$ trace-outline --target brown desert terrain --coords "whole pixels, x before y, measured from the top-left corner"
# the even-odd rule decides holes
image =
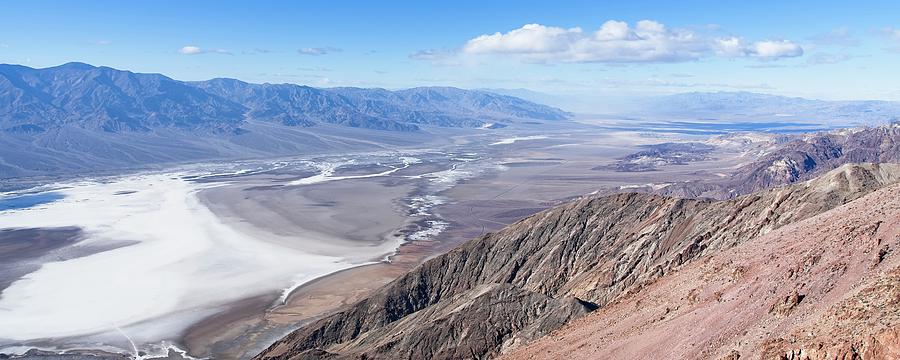
[[[604,307],[522,348],[500,357],[504,359],[832,359],[900,359],[900,257],[895,256],[900,240],[900,186],[894,185],[822,214],[784,227],[721,252],[699,258],[688,265],[626,294]]]
[[[797,320],[819,319],[814,314],[801,318],[806,305],[820,312],[854,294],[881,273],[897,266],[889,257],[896,244],[897,195],[900,170],[896,165],[846,165],[810,181],[767,190],[726,201],[678,199],[634,193],[589,197],[533,215],[496,233],[487,234],[430,260],[348,308],[306,326],[279,341],[258,357],[269,359],[333,358],[475,358],[500,356],[554,358],[582,356],[586,358],[703,358],[730,354],[732,349],[749,354],[765,341],[764,353],[779,352],[779,336],[789,340]],[[581,342],[565,339],[560,343],[595,344],[590,337],[609,329],[610,351],[618,344],[615,339],[631,340],[634,347],[619,353],[589,352],[576,346],[545,345],[554,351],[516,353],[522,346],[545,335],[562,336],[589,323],[578,318],[600,321],[599,325],[574,335]],[[614,326],[608,322],[642,314],[649,325],[686,313],[676,326],[666,328]],[[697,311],[691,307],[742,297],[753,305]],[[681,273],[684,289],[660,286]],[[819,345],[795,342],[795,350],[807,354]],[[731,330],[744,337],[733,344],[724,340]],[[744,319],[762,322],[758,330],[740,322]],[[865,311],[894,311],[890,306],[867,307]],[[837,347],[855,338],[834,337]],[[716,260],[736,251],[745,251],[720,262]],[[616,309],[609,318],[596,318]],[[852,351],[865,352],[861,344]]]

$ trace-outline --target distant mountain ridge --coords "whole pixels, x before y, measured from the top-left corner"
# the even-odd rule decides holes
[[[741,91],[743,92],[693,92],[643,99],[635,106],[635,112],[646,115],[696,119],[752,121],[782,121],[813,122],[828,125],[882,125],[900,119],[900,102],[874,100],[852,101],[836,101],[814,100],[797,97],[790,97]]]
[[[170,127],[192,130],[200,129],[219,130],[235,128],[242,120],[242,107],[234,102],[215,96],[189,85],[158,74],[141,74],[78,63],[69,63],[57,67],[38,69],[15,65],[0,65],[0,125],[4,130],[26,128],[36,131],[53,127],[72,126],[109,132],[130,131],[145,131],[158,127]]]
[[[0,125],[5,129],[38,131],[42,128],[71,125],[110,132],[129,131],[147,131],[161,127],[192,130],[232,131],[248,120],[268,121],[288,126],[313,126],[323,123],[372,129],[410,131],[419,129],[417,124],[456,127],[478,127],[489,121],[544,120],[562,120],[570,116],[564,111],[509,96],[445,87],[425,87],[394,91],[379,89],[345,88],[323,89],[291,84],[253,84],[233,79],[222,78],[197,82],[182,82],[157,74],[136,73],[80,63],[68,63],[57,67],[36,69],[18,65],[0,65]]]
[[[562,120],[571,116],[562,110],[512,97],[485,92],[443,87],[425,87],[394,91],[382,89],[341,88],[324,89],[292,84],[253,84],[233,79],[217,79],[195,82],[178,81],[160,74],[138,73],[79,63],[69,63],[54,67],[39,69],[0,63],[0,179],[19,176],[54,174],[86,170],[105,170],[159,163],[296,154],[329,151],[351,151],[422,143],[431,136],[422,127],[479,127],[489,124]]]

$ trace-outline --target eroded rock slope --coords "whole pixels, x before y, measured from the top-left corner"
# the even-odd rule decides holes
[[[900,122],[889,125],[875,127],[817,133],[791,137],[757,159],[741,166],[730,176],[718,180],[694,181],[676,184],[662,188],[656,192],[662,195],[680,197],[705,197],[721,199],[731,198],[775,186],[779,186],[807,180],[848,163],[900,163]]]
[[[725,201],[677,199],[655,195],[630,193],[586,198],[533,215],[502,230],[468,242],[454,250],[430,260],[351,307],[295,331],[259,355],[259,359],[350,358],[489,358],[512,350],[563,325],[636,292],[702,256],[726,249],[840,206],[900,180],[900,165],[847,165],[810,181],[773,189]]]
[[[860,359],[900,359],[900,258],[896,255],[900,240],[900,186],[895,184],[823,214],[782,227],[770,233],[698,259],[690,264],[620,298],[589,315],[572,322],[553,334],[506,355],[504,359],[662,359],[780,359],[789,360]]]

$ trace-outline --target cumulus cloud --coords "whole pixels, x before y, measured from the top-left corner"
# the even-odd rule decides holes
[[[774,59],[801,56],[804,50],[798,45],[788,40],[769,40],[749,42],[740,37],[714,38],[697,31],[688,29],[671,29],[659,22],[648,20],[637,21],[633,26],[625,22],[612,20],[604,23],[596,31],[587,32],[577,27],[569,29],[538,24],[531,24],[503,33],[485,34],[469,40],[460,50],[466,54],[501,54],[519,56],[526,60],[538,62],[593,62],[616,63],[643,62],[679,62],[696,60],[715,55],[731,57],[749,57],[763,59]]]
[[[309,55],[316,56],[330,54],[328,53],[341,52],[343,49],[332,47],[309,47],[307,48],[302,48],[298,49],[298,53],[304,55]]]
[[[802,56],[804,52],[801,46],[788,40],[767,40],[753,43],[748,52],[747,53],[751,56],[770,59],[774,58],[795,57]]]
[[[468,41],[464,48],[467,53],[547,53],[564,51],[568,45],[583,33],[580,28],[565,29],[556,27],[549,27],[538,24],[528,24],[520,28],[510,31],[505,34],[499,32],[489,35],[482,35]]]
[[[715,49],[717,54],[726,57],[750,57],[762,59],[778,59],[782,58],[802,56],[804,52],[801,46],[788,40],[769,40],[747,43],[744,39],[737,37],[729,37],[715,40]]]
[[[192,55],[199,54],[203,53],[203,51],[200,47],[194,46],[183,46],[179,51],[179,53],[186,55]]]
[[[185,46],[181,48],[178,52],[184,55],[195,55],[208,53],[229,55],[233,55],[231,52],[224,49],[204,49],[196,46],[188,45],[190,46]]]

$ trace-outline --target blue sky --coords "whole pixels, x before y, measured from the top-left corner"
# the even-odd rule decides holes
[[[218,77],[231,77],[253,82],[285,82],[320,86],[352,86],[397,88],[428,85],[445,85],[469,88],[526,88],[553,94],[595,99],[634,94],[654,94],[693,91],[741,90],[828,99],[900,99],[900,5],[893,1],[718,1],[639,1],[617,2],[585,1],[392,1],[255,1],[251,2],[195,1],[112,2],[37,1],[3,2],[0,17],[0,62],[45,67],[76,61],[142,72],[158,72],[180,80],[200,80]]]

